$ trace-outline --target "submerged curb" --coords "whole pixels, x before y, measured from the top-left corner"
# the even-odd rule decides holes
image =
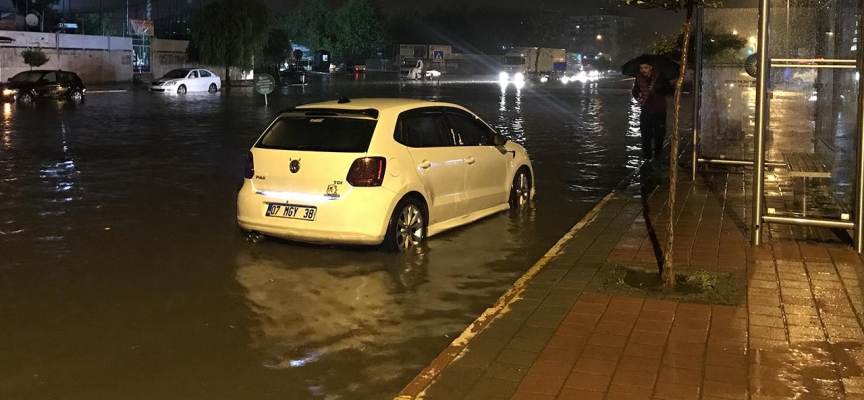
[[[603,208],[620,190],[616,189],[607,195],[552,247],[498,299],[493,307],[487,309],[473,322],[443,351],[402,390],[394,400],[410,400],[422,398],[425,391],[444,368],[450,364],[462,353],[473,338],[482,331],[511,304],[519,298],[528,282],[542,270],[549,261],[558,256],[562,249],[587,225],[593,221]]]

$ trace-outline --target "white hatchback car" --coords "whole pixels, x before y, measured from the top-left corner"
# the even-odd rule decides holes
[[[508,140],[467,109],[455,104],[406,99],[343,99],[284,109],[258,139],[247,155],[244,183],[237,197],[237,219],[241,228],[255,235],[262,234],[303,242],[378,245],[388,251],[403,251],[415,246],[427,237],[511,208],[526,207],[533,196],[533,172],[527,151],[520,145]]]
[[[149,89],[154,92],[169,92],[181,94],[189,92],[217,92],[221,87],[221,78],[210,70],[194,68],[183,68],[171,70],[162,77],[152,82]]]

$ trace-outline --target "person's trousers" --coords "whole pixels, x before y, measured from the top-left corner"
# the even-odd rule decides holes
[[[666,132],[666,112],[656,113],[650,113],[642,111],[640,118],[640,129],[642,141],[642,147],[644,158],[652,158],[652,153],[657,155],[661,153]],[[654,147],[652,152],[652,142]]]

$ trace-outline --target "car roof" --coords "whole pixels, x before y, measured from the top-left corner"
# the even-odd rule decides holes
[[[349,99],[349,102],[344,102],[340,103],[340,100],[336,100],[307,104],[295,107],[298,109],[304,109],[325,108],[330,109],[361,110],[374,109],[384,113],[388,113],[393,112],[397,113],[415,108],[432,107],[454,107],[464,109],[464,107],[451,103],[438,102],[427,100],[404,98],[359,98],[355,99]]]
[[[34,69],[36,70],[32,70],[22,71],[18,73],[41,73],[56,72],[60,72],[76,74],[72,71],[63,70],[59,70],[39,69]]]

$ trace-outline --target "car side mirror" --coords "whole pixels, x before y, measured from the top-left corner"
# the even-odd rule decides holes
[[[497,146],[501,146],[505,145],[508,141],[508,139],[504,136],[498,133],[495,133],[493,137],[493,145]]]

